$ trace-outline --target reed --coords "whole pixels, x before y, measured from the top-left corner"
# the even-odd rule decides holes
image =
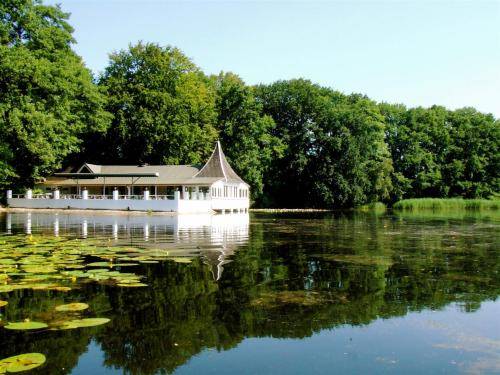
[[[439,211],[468,210],[472,211],[495,210],[500,210],[500,200],[496,199],[472,199],[450,198],[421,198],[417,199],[407,199],[399,201],[393,205],[394,210],[411,211],[428,210]]]

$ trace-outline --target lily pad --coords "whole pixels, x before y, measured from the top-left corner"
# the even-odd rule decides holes
[[[29,321],[25,321],[27,322],[10,322],[6,325],[4,327],[5,329],[14,330],[34,330],[46,328],[49,326],[45,323],[41,322]]]
[[[59,312],[68,312],[81,311],[85,310],[89,308],[89,305],[85,303],[70,303],[72,304],[68,304],[56,306],[55,310]]]
[[[147,284],[136,282],[138,283],[118,283],[117,286],[122,287],[144,287],[148,286]]]
[[[0,300],[0,307],[3,307],[7,305],[9,303],[6,301]]]
[[[81,328],[92,327],[102,325],[110,322],[110,319],[106,318],[86,318],[84,319],[77,319],[69,321],[65,323],[61,326],[61,329],[70,329]]]
[[[13,373],[31,370],[44,364],[46,360],[46,358],[43,354],[39,353],[27,353],[7,358],[0,360],[0,373],[4,373],[6,372]]]
[[[0,285],[0,293],[4,292],[7,293],[7,292],[11,292],[15,289],[8,285]]]

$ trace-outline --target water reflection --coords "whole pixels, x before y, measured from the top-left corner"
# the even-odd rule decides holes
[[[493,372],[497,364],[500,339],[498,321],[486,320],[479,314],[486,300],[498,312],[500,288],[499,224],[488,218],[438,218],[383,215],[254,215],[249,223],[248,216],[235,215],[202,217],[139,216],[44,214],[11,214],[3,219],[8,233],[26,232],[28,220],[32,234],[55,235],[56,221],[59,235],[99,238],[107,245],[163,248],[195,255],[191,263],[166,262],[141,266],[140,272],[147,280],[148,288],[124,289],[87,282],[69,293],[22,291],[0,294],[0,298],[9,300],[3,320],[39,319],[57,303],[82,300],[91,306],[91,312],[111,318],[109,325],[93,329],[25,334],[0,330],[0,358],[24,352],[41,352],[47,355],[47,365],[39,373],[59,374],[96,372],[94,362],[78,361],[89,345],[103,356],[100,372],[116,369],[132,374],[149,374],[200,369],[221,373],[266,369],[270,372],[305,371],[328,373],[335,365],[347,372],[381,372],[390,369],[397,372],[417,371],[419,367],[410,367],[411,359],[425,364],[425,372],[456,371],[452,356],[458,353],[443,335],[436,334],[427,322],[429,312],[440,311],[434,320],[459,322],[464,317],[481,317],[469,327],[476,340],[487,341],[488,351],[461,353],[461,360],[470,366],[481,357],[490,367],[485,370]],[[265,351],[256,349],[260,345],[285,359],[288,347],[279,339],[299,339],[293,358],[299,367],[264,367],[277,358],[266,358]],[[243,355],[214,361],[210,349],[230,353],[239,345]],[[321,337],[346,340],[345,346],[327,344]],[[463,324],[446,330],[451,338],[450,330],[465,332]],[[249,337],[257,340],[253,348],[245,344]]]
[[[211,271],[215,280],[219,280],[222,274],[224,264],[228,263],[236,248],[248,242],[249,220],[249,215],[242,213],[227,215],[200,214],[196,215],[163,215],[100,213],[85,213],[19,212],[15,213],[7,212],[4,219],[7,234],[22,232],[26,234],[53,234],[56,238],[60,235],[84,238],[90,237],[94,238],[113,239],[113,245],[129,245],[162,249],[167,248],[171,250],[178,249],[181,255],[192,255],[199,256],[211,267]]]

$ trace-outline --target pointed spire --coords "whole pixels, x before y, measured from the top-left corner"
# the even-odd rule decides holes
[[[222,150],[221,146],[220,141],[217,141],[213,152],[209,159],[200,171],[196,175],[195,177],[219,177],[224,178],[226,182],[244,182],[236,173],[232,168],[228,162]]]

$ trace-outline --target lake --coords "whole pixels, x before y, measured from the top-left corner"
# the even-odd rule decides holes
[[[9,303],[0,308],[0,359],[25,353],[42,353],[47,362],[27,374],[221,374],[430,373],[500,373],[500,214],[301,213],[176,216],[137,214],[34,212],[0,213],[0,299]],[[25,330],[32,322],[43,323],[37,328]]]

